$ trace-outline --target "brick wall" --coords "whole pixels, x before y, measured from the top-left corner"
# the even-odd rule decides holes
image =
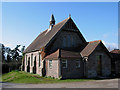
[[[59,73],[58,68],[59,68],[58,65],[59,60],[52,60],[52,67],[50,69],[49,64],[49,60],[44,61],[46,62],[46,76],[51,76],[52,77],[59,78],[59,74],[58,71]]]

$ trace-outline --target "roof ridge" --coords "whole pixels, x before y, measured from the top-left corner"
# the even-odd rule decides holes
[[[102,41],[100,40],[97,40],[88,42],[89,43],[100,42]]]
[[[49,31],[48,33],[48,29],[45,30],[38,35],[35,40],[32,41],[32,43],[25,50],[24,52],[31,52],[32,50],[39,50],[39,48],[46,46],[54,36],[56,35],[56,34],[59,30],[61,30],[62,27],[64,27],[64,26],[68,21],[71,18],[67,18],[62,21],[54,25],[53,27],[52,30]],[[46,40],[44,40],[44,42],[42,42],[43,40],[42,38],[47,38]],[[39,44],[38,44],[39,43]],[[38,45],[37,44],[38,44]]]
[[[70,19],[68,18],[64,19],[63,21],[59,22],[53,26],[53,27],[65,21],[66,20]]]
[[[82,51],[80,52],[82,56],[87,56],[91,54],[99,44],[100,44],[101,40],[94,40],[96,41],[92,41],[88,42],[88,43]],[[96,42],[98,43],[95,43]],[[92,47],[91,48],[91,46],[92,46]]]

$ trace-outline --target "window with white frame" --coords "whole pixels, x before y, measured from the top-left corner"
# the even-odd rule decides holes
[[[80,68],[80,60],[76,60],[76,68]]]
[[[52,68],[52,60],[49,60],[49,68]]]
[[[67,60],[62,60],[62,68],[67,68]]]

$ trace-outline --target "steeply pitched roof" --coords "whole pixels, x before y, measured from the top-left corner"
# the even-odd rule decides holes
[[[97,40],[95,41],[87,42],[86,46],[83,48],[84,49],[80,51],[80,53],[84,58],[84,56],[88,56],[92,54],[92,52],[96,49],[98,45],[101,45],[105,52],[111,57],[112,57],[110,53],[104,45],[101,40]]]
[[[115,49],[109,52],[112,52],[110,53],[120,54],[120,50],[119,49]]]
[[[82,56],[89,56],[95,49],[101,41],[102,40],[98,40],[89,42],[88,43],[85,47],[80,53]]]
[[[58,50],[51,54],[45,57],[45,59],[52,59],[65,58],[80,58],[81,56],[79,52],[76,52],[64,50],[58,49]]]
[[[43,47],[47,45],[48,43],[56,34],[64,25],[70,18],[68,18],[64,20],[53,26],[54,27],[50,30],[48,30],[48,29],[39,34],[39,36],[28,46],[24,52],[27,53],[25,52],[29,52],[33,51],[38,50]]]

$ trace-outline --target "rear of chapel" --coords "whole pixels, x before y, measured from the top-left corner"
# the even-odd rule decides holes
[[[44,31],[38,35],[38,37],[27,47],[25,51],[24,50],[25,55],[24,59],[22,63],[22,70],[26,71],[31,73],[38,74],[41,76],[49,76],[57,78],[88,78],[105,77],[109,77],[111,73],[111,56],[109,52],[102,42],[101,40],[98,40],[87,42],[83,36],[79,29],[71,17],[71,16],[64,20],[56,24],[55,23],[55,19],[53,13],[50,19],[50,23],[49,28]]]

